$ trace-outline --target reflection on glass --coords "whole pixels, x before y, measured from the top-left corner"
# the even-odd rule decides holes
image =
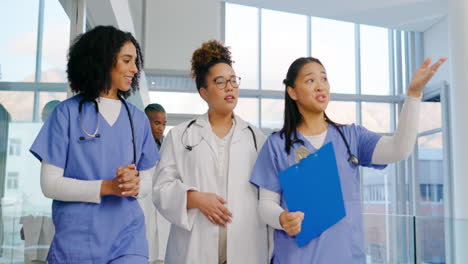
[[[0,91],[0,102],[6,109],[10,115],[12,121],[32,121],[33,115],[34,92],[24,91]]]
[[[419,202],[417,215],[420,216],[418,223],[418,231],[421,250],[421,260],[425,263],[445,263],[445,254],[444,209],[444,196],[443,187],[444,183],[443,164],[443,145],[442,132],[418,138],[418,160],[417,167],[419,182]]]
[[[56,105],[56,103],[61,102],[65,100],[67,95],[66,92],[40,92],[39,95],[39,107],[40,113],[39,111],[40,116],[44,116],[46,114],[43,112],[48,112],[50,115],[50,110],[54,110],[52,109],[47,109],[52,106],[51,103],[55,102],[57,102],[53,104]],[[48,107],[46,109],[46,105],[47,103]],[[43,117],[41,119],[44,121]]]
[[[409,252],[401,252],[401,256],[394,256],[398,248],[393,248],[395,241],[400,238],[395,232],[404,232],[407,230],[397,230],[404,227],[398,224],[407,224],[403,218],[396,216],[395,202],[396,196],[394,192],[396,175],[396,169],[394,164],[389,164],[384,170],[378,170],[371,168],[361,167],[362,173],[362,185],[361,195],[363,203],[364,223],[364,229],[367,253],[368,257],[372,262],[367,263],[408,263],[396,261],[406,259],[411,255]]]
[[[234,111],[237,115],[238,115],[244,120],[257,127],[258,127],[259,122],[258,121],[258,105],[259,99],[255,98],[239,98],[238,101],[237,105]]]
[[[330,102],[326,110],[327,116],[333,121],[342,124],[349,124],[356,123],[356,104],[357,103],[353,102],[331,101]]]
[[[386,133],[390,132],[390,117],[391,109],[392,105],[387,103],[366,103],[362,102],[362,122],[363,126],[370,130],[374,132],[381,133]]]
[[[237,75],[242,77],[242,82],[240,88],[245,89],[258,89],[258,53],[259,55],[258,46],[259,37],[258,30],[258,9],[256,8],[227,3],[226,2],[225,33],[227,46],[231,47],[232,57],[234,61],[233,67]]]
[[[356,92],[355,81],[355,41],[354,24],[351,23],[313,17],[311,23],[311,51],[312,57],[316,57],[324,64],[330,84],[332,92],[337,93],[347,93],[352,94]]]
[[[278,130],[282,128],[284,120],[284,108],[285,104],[283,99],[261,99],[261,116],[262,128],[268,128]]]
[[[367,264],[388,264],[392,263],[407,264],[415,263],[414,260],[414,245],[415,245],[413,237],[414,224],[412,216],[400,215],[372,214],[363,214],[364,221],[365,241],[367,260]]]
[[[4,191],[4,196],[2,197],[3,241],[4,245],[2,254],[0,257],[0,262],[11,263],[31,263],[27,256],[33,251],[43,255],[40,259],[44,260],[54,231],[50,212],[52,200],[45,198],[40,187],[40,163],[30,154],[29,149],[42,126],[42,122],[30,122],[31,118],[26,121],[18,122],[14,121],[10,122],[8,128],[8,143],[6,151],[6,169],[4,185],[2,187]],[[32,97],[31,102],[27,101],[15,100],[19,109],[25,109],[23,114],[32,115],[31,109],[25,108],[25,105],[32,105]],[[38,232],[36,238],[30,234],[35,230]],[[24,232],[24,241],[20,235],[21,228]],[[14,115],[23,110],[16,109],[13,113]],[[29,247],[24,247],[26,243]]]
[[[422,101],[420,110],[421,114],[419,116],[419,132],[427,131],[430,130],[440,128],[442,127],[442,122],[441,103],[439,102],[423,102]]]
[[[0,46],[0,81],[17,82],[33,82],[35,77],[36,46],[37,42],[38,14],[38,1],[23,0],[13,1],[0,1],[0,10],[4,11],[0,17],[0,24],[2,27]]]
[[[66,61],[70,35],[70,21],[61,4],[59,1],[45,1],[44,10],[44,24],[42,53],[42,63],[41,82],[67,82],[66,71]]]
[[[395,177],[395,164],[389,164],[385,169],[381,170],[366,167],[362,167],[362,197],[364,206],[362,211],[365,213],[380,214],[384,214],[393,213],[392,205],[394,196],[391,190],[395,183],[394,181]]]
[[[386,95],[390,95],[390,79],[389,56],[388,29],[377,27],[362,25],[361,24],[360,31],[361,72],[361,90],[362,94]]]
[[[416,217],[417,233],[417,242],[419,253],[418,259],[420,259],[422,263],[447,263],[445,259],[445,230],[444,232],[445,221],[450,220],[445,218],[441,216],[426,216],[422,217]]]
[[[262,85],[262,90],[284,90],[283,79],[286,77],[287,71],[292,62],[298,58],[307,56],[307,16],[262,9],[262,35],[261,33],[262,41],[261,49],[262,65],[261,73]]]
[[[442,133],[440,132],[438,133],[437,133],[418,138],[418,144],[420,148],[434,149],[442,149],[443,144]],[[440,153],[442,153],[441,150],[440,151]]]
[[[191,93],[169,92],[162,92],[150,91],[149,94],[151,103],[158,103],[162,105],[165,109],[167,113],[172,113],[195,114],[201,114],[205,113],[208,109],[206,102],[202,99],[198,93]]]

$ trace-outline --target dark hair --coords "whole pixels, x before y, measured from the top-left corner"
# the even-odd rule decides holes
[[[67,68],[68,80],[73,92],[81,94],[88,100],[93,100],[98,97],[101,93],[109,91],[111,87],[111,72],[116,63],[116,57],[122,47],[126,42],[130,42],[135,46],[137,55],[136,64],[138,71],[133,77],[130,90],[125,92],[119,91],[117,92],[126,99],[132,92],[139,90],[139,83],[140,71],[143,67],[143,57],[140,47],[138,43],[131,33],[122,31],[112,26],[97,26],[91,30],[78,36],[69,47]]]
[[[146,114],[150,113],[151,112],[162,112],[166,113],[165,109],[159,104],[155,103],[153,104],[151,104],[147,105],[145,109],[144,110]]]
[[[285,102],[284,119],[284,123],[282,128],[279,132],[281,137],[285,136],[285,151],[289,154],[291,148],[293,144],[297,142],[304,143],[302,140],[298,139],[297,132],[297,126],[299,125],[303,118],[299,110],[296,102],[290,97],[288,93],[287,88],[289,86],[293,88],[295,87],[295,82],[300,71],[303,67],[305,65],[312,62],[320,64],[323,68],[323,64],[318,59],[311,57],[302,57],[295,60],[290,66],[287,73],[286,79],[283,80],[283,84],[285,85]],[[325,113],[325,121],[335,126],[339,124],[337,124],[329,119]],[[291,139],[291,135],[293,135],[293,139]]]
[[[194,51],[191,61],[191,76],[195,79],[197,90],[201,90],[199,89],[207,86],[206,80],[206,76],[208,73],[210,68],[216,64],[221,63],[225,63],[231,66],[233,62],[231,58],[231,53],[228,47],[224,46],[220,41],[215,40],[211,40],[203,43],[201,47]]]

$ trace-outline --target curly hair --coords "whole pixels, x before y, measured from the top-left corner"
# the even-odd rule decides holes
[[[143,57],[140,47],[138,43],[131,33],[122,31],[112,26],[98,26],[93,29],[80,35],[74,40],[69,49],[68,55],[67,74],[69,83],[73,92],[82,95],[88,100],[94,100],[103,92],[108,92],[111,88],[111,72],[117,61],[117,55],[124,44],[130,42],[135,46],[137,55],[136,64],[138,71],[133,77],[130,90],[125,92],[118,90],[118,94],[126,98],[132,93],[139,89],[139,85],[140,71],[143,67]]]
[[[208,73],[210,68],[216,64],[221,63],[225,63],[231,66],[233,62],[231,58],[231,53],[228,47],[224,46],[220,41],[215,40],[211,40],[203,43],[201,47],[194,51],[191,61],[191,76],[195,79],[197,88],[199,90],[203,87],[207,87],[206,80],[206,76]]]

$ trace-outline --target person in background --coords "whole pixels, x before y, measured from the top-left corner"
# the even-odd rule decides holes
[[[46,122],[47,119],[52,112],[59,103],[60,105],[60,101],[58,100],[52,100],[45,104],[42,110],[41,116],[41,120],[44,122]]]
[[[155,104],[150,104],[145,108],[145,112],[150,122],[152,133],[159,150],[163,141],[165,128],[166,128],[167,121],[166,112],[164,108],[159,104],[153,103]]]
[[[168,232],[170,225],[167,220],[158,213],[153,203],[152,194],[150,194],[139,200],[141,206],[145,215],[146,231],[146,236],[148,241],[149,255],[149,263],[155,263],[159,256],[164,253],[168,235]],[[163,141],[165,129],[167,122],[165,109],[159,104],[148,104],[144,110],[150,123],[152,134],[158,149],[159,150]],[[150,185],[153,186],[155,179],[154,174]]]

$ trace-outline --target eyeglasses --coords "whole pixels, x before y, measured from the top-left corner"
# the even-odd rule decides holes
[[[214,81],[217,87],[222,90],[223,88],[224,90],[227,86],[227,83],[230,82],[231,86],[234,88],[238,88],[240,84],[241,80],[241,77],[235,76],[230,77],[229,79],[225,79],[225,78],[221,76],[216,78],[215,77]]]

